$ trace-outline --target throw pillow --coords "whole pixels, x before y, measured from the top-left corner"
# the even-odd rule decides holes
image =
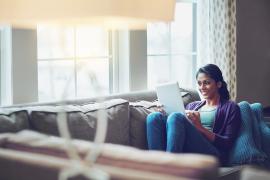
[[[93,141],[95,136],[97,125],[97,118],[98,110],[104,107],[108,123],[107,129],[106,142],[128,145],[129,143],[129,110],[128,101],[121,99],[112,99],[114,100],[103,101],[105,102],[87,104],[81,105],[72,105],[64,106],[64,110],[67,114],[67,121],[72,138],[88,140]],[[30,120],[30,124],[33,130],[48,134],[59,136],[57,121],[57,113],[63,111],[63,107],[57,106],[42,106],[38,107],[31,107]]]
[[[148,149],[147,143],[146,130],[146,118],[148,114],[155,111],[157,106],[156,103],[157,102],[141,101],[137,101],[139,102],[130,102],[130,140],[131,146],[133,146],[142,149]]]
[[[232,149],[230,153],[229,160],[229,165],[233,165],[252,164],[256,164],[260,165],[261,164],[266,160],[266,156],[264,152],[259,148],[257,146],[255,142],[256,141],[254,134],[258,134],[258,132],[254,133],[254,123],[256,120],[254,119],[255,115],[254,115],[250,106],[248,102],[243,101],[239,103],[240,110],[241,114],[242,122],[239,134]]]
[[[10,108],[0,108],[0,125],[1,123],[0,129],[0,133],[9,132],[17,132],[24,129],[29,129],[29,122],[28,113],[26,110]]]
[[[58,113],[63,111],[67,113],[67,122],[71,136],[74,138],[89,140],[93,140],[93,135],[92,137],[90,132],[91,132],[90,128],[94,129],[94,122],[88,119],[84,113],[80,111],[78,107],[71,105],[60,107],[62,106],[55,106],[51,105],[53,106],[41,106],[27,107],[30,112],[30,123],[31,129],[32,129],[39,132],[52,135],[59,136],[60,134],[58,129],[57,118]]]
[[[263,113],[263,106],[259,103],[250,104],[252,109],[255,113],[257,120],[258,124],[258,128],[260,128],[261,136],[261,142],[263,151],[267,154],[269,161],[270,161],[270,129],[266,124],[264,120]]]
[[[130,145],[130,139],[129,135],[130,131],[130,123],[129,114],[130,114],[128,101],[127,101],[123,99],[111,99],[113,100],[108,100],[101,103],[87,104],[83,105],[80,107],[85,115],[89,118],[88,119],[95,122],[94,125],[95,132],[96,131],[97,123],[96,124],[97,118],[97,110],[101,108],[99,107],[101,106],[105,107],[105,112],[107,116],[108,122],[107,129],[107,133],[106,137],[105,142],[117,144],[128,145]]]

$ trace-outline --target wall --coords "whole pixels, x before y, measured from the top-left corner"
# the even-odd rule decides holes
[[[36,102],[38,99],[38,84],[37,61],[37,39],[36,30],[16,29],[12,28],[12,80],[13,104],[25,103],[30,102]]]
[[[118,91],[115,92],[129,92],[130,90],[130,86],[129,82],[130,76],[130,69],[129,62],[130,64],[129,40],[129,31],[125,30],[121,30],[123,31],[119,31],[118,35],[118,52],[114,53],[118,55],[119,56],[115,59],[118,60],[117,66],[118,64],[118,78],[116,82],[118,83]]]
[[[119,92],[123,93],[124,92],[144,90],[147,89],[147,36],[146,38],[147,33],[146,30],[133,30],[125,32],[119,32],[118,56],[119,60],[118,66],[119,74]]]
[[[2,42],[1,44],[2,40],[2,36],[1,38],[2,33],[2,29],[0,26],[0,80],[1,78],[1,73],[2,75],[1,71],[2,67],[1,69],[1,62],[2,60],[1,61],[2,57],[1,59],[2,55]],[[2,84],[0,82],[0,103],[2,98],[1,95],[1,88]]]
[[[130,65],[129,63],[130,69],[130,91],[134,91],[143,90],[147,89],[147,34],[146,30],[136,30],[138,31],[132,30],[134,31],[130,31],[130,50],[129,48],[130,54]]]
[[[252,102],[261,102],[265,107],[270,105],[270,37],[270,0],[238,0],[236,1],[237,30],[237,101],[246,100]]]
[[[0,60],[1,68],[0,81],[1,86],[0,93],[1,97],[1,101],[0,104],[3,105],[8,105],[12,104],[12,76],[11,72],[12,60],[12,51],[11,53],[12,46],[12,42],[11,28],[8,26],[2,26],[1,29],[1,62]]]

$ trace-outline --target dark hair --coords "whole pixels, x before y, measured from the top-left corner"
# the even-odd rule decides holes
[[[217,65],[211,64],[207,64],[199,69],[196,74],[196,80],[200,73],[203,73],[207,75],[214,80],[216,81],[214,82],[221,82],[222,84],[220,88],[219,89],[219,93],[222,99],[228,100],[230,99],[230,95],[228,90],[227,87],[227,83],[224,81],[221,70],[220,69]]]

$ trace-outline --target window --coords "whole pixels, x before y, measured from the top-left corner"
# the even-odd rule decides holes
[[[101,28],[85,26],[69,27],[51,27],[41,26],[37,28],[38,48],[38,91],[39,101],[43,101],[58,100],[64,98],[62,97],[71,99],[74,98],[93,97],[93,96],[109,94],[110,90],[110,84],[109,79],[110,72],[109,67],[112,55],[111,56],[110,43],[110,32]]]
[[[195,72],[197,55],[196,48],[196,1],[178,0],[176,4],[175,18],[174,22],[168,24],[164,23],[153,23],[148,25],[147,34],[147,70],[144,75],[138,76],[141,71],[134,70],[135,66],[130,66],[130,57],[135,55],[129,52],[131,47],[138,44],[137,39],[133,39],[125,36],[126,33],[122,32],[115,37],[116,34],[101,28],[85,26],[69,27],[51,27],[41,26],[37,28],[38,48],[38,91],[39,101],[61,100],[63,96],[70,99],[77,98],[92,97],[100,95],[106,95],[113,92],[129,91],[132,83],[138,85],[129,77],[141,77],[140,81],[146,81],[145,77],[147,72],[147,80],[148,89],[152,89],[156,84],[174,80],[179,81],[179,84],[184,87],[195,87]],[[146,51],[137,52],[136,50],[136,55]],[[139,88],[131,86],[138,91]],[[140,39],[145,46],[144,40]]]
[[[148,84],[148,88],[150,89],[154,88],[156,84],[171,81],[179,81],[180,86],[193,88],[195,85],[195,73],[197,53],[196,52],[196,1],[177,1],[176,5],[175,16],[174,22],[166,24],[167,23],[153,23],[148,25],[147,30],[147,42]]]

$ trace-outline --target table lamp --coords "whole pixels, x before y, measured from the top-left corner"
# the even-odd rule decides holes
[[[18,27],[36,27],[36,25],[41,23],[52,24],[95,24],[104,26],[110,28],[118,28],[124,26],[133,29],[144,27],[147,22],[159,21],[163,21],[167,22],[173,20],[174,14],[175,0],[0,0],[0,23],[9,24]]]

